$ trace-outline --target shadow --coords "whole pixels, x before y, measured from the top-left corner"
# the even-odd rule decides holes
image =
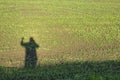
[[[40,47],[39,46],[32,37],[31,37],[28,43],[27,41],[25,44],[24,39],[23,37],[21,41],[21,46],[25,47],[26,50],[25,51],[26,55],[25,53],[25,64],[24,68],[35,68],[37,63],[37,55],[36,48]]]
[[[55,64],[47,65],[40,65],[33,69],[25,68],[21,69],[23,68],[10,68],[0,67],[1,72],[2,72],[4,73],[0,74],[1,76],[2,74],[1,79],[4,78],[3,80],[120,80],[120,62],[118,61],[106,61],[102,62],[67,62]]]

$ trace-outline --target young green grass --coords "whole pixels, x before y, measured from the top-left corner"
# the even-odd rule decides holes
[[[19,68],[24,66],[25,50],[20,44],[21,38],[25,36],[25,42],[28,42],[31,35],[40,47],[38,50],[37,48],[38,65],[48,65],[48,64],[52,65],[61,63],[72,62],[82,62],[86,61],[91,62],[111,60],[120,60],[120,26],[120,5],[119,0],[73,0],[75,1],[67,0],[60,0],[62,1],[55,0],[49,1],[51,0],[43,0],[45,1],[36,0],[32,1],[26,0],[18,1],[20,0],[11,0],[7,1],[3,0],[0,0],[0,66],[9,67],[17,67]],[[98,80],[102,80],[101,75],[98,74],[98,78],[95,78],[95,76],[91,74],[91,76],[92,80],[96,79]]]
[[[40,65],[36,67],[38,68],[33,69],[29,68],[31,69],[21,68],[10,68],[0,67],[1,80],[7,80],[5,79],[14,80],[29,80],[27,79],[34,80],[119,80],[120,78],[120,73],[119,68],[120,70],[119,64],[120,62],[116,61],[107,61],[103,62],[68,62],[62,63],[51,65]]]

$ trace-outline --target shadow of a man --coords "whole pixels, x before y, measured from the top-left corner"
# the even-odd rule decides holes
[[[24,52],[26,53],[25,58],[25,66],[23,67],[28,68],[35,68],[37,63],[37,57],[36,48],[40,47],[39,46],[32,37],[31,37],[28,43],[27,41],[26,44],[23,40],[25,39],[23,37],[21,41],[21,46],[25,47],[26,51]]]

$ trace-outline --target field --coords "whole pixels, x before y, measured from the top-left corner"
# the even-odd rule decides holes
[[[120,22],[120,0],[59,0],[19,0],[0,0],[0,67],[0,74],[2,75],[1,79],[4,80],[8,79],[11,80],[19,80],[21,77],[25,80],[29,79],[30,80],[69,80],[120,80]],[[38,59],[37,64],[37,68],[33,69],[24,69],[25,53],[25,49],[20,45],[22,36],[25,38],[25,42],[28,42],[30,37],[33,37],[36,42],[40,46],[37,50],[37,55]]]

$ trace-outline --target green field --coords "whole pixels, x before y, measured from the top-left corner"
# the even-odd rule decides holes
[[[34,77],[39,80],[41,77],[41,80],[120,80],[120,50],[120,0],[59,0],[4,0],[0,0],[0,67],[0,73],[4,77],[1,79],[11,79],[12,74],[16,76],[16,80],[19,78],[23,78],[25,80],[31,75],[31,80],[33,80]],[[37,55],[38,59],[37,66],[34,70],[29,70],[23,69],[24,65],[25,55],[25,50],[20,44],[22,36],[25,38],[25,42],[28,42],[31,35],[40,46],[37,50]],[[17,77],[16,75],[21,75],[21,77]],[[32,73],[29,75],[30,71]],[[33,76],[38,75],[40,76]]]

